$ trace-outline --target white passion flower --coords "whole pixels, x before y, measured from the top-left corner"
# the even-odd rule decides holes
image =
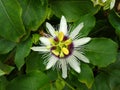
[[[115,4],[115,0],[111,0],[110,7],[111,10],[113,8]]]
[[[49,37],[40,37],[40,40],[43,45],[41,46],[37,46],[30,48],[34,51],[45,52],[42,54],[46,54],[46,52],[49,56],[49,59],[48,57],[46,68],[47,70],[51,68],[51,67],[58,66],[58,68],[62,69],[62,77],[65,78],[67,77],[67,67],[69,66],[75,70],[76,72],[80,73],[81,71],[80,66],[80,62],[77,60],[80,60],[86,63],[90,63],[89,62],[88,58],[84,56],[80,50],[80,46],[81,46],[89,42],[91,39],[90,37],[86,37],[78,39],[77,36],[80,31],[83,27],[84,26],[83,23],[81,23],[70,33],[68,33],[67,27],[67,23],[65,18],[66,17],[62,16],[60,23],[59,31],[55,31],[55,30],[50,23],[47,22],[46,25],[47,29],[48,28],[50,35]]]

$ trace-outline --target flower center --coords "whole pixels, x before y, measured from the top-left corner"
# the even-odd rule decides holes
[[[68,56],[72,53],[73,49],[73,46],[72,39],[68,38],[70,37],[65,36],[63,32],[56,32],[56,37],[55,38],[51,38],[49,39],[51,43],[50,49],[51,49],[52,54],[59,58],[64,58]]]

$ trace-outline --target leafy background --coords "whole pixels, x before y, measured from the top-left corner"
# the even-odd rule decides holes
[[[107,10],[102,6],[98,5],[94,6],[92,0],[0,0],[0,90],[120,90],[120,49],[119,51],[120,43],[120,4],[119,0],[116,0],[116,3],[113,9],[111,11],[106,5],[110,3],[104,3]],[[60,19],[63,14],[66,18],[71,30],[81,22],[84,22],[84,27],[79,34],[81,36],[88,36],[92,37],[92,41],[84,47],[84,53],[89,59],[91,63],[87,64],[81,63],[81,68],[82,72],[79,74],[75,72],[71,69],[69,70],[67,79],[61,79],[61,71],[53,70],[45,70],[45,65],[43,64],[44,60],[41,58],[42,54],[34,52],[29,49],[34,45],[39,45],[39,38],[43,32],[46,32],[45,21],[50,22],[53,26],[58,26]]]

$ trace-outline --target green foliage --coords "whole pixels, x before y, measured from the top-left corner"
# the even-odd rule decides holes
[[[94,65],[96,65],[100,67],[105,67],[110,64],[116,61],[117,54],[117,50],[116,52],[117,48],[118,48],[116,43],[109,39],[103,38],[94,38],[90,43],[86,45],[85,49],[85,53],[88,58],[89,58],[90,62]]]
[[[31,38],[30,38],[25,41],[18,44],[17,47],[15,57],[15,63],[19,70],[21,69],[21,68],[24,64],[24,58],[28,56],[30,52],[30,47],[31,49],[32,43]]]
[[[81,67],[82,71],[78,77],[78,80],[81,82],[86,84],[88,88],[92,88],[91,87],[94,81],[94,76],[91,68],[87,65],[82,63]],[[88,77],[89,77],[89,78],[88,79]]]
[[[95,25],[95,23],[96,21],[94,16],[89,14],[86,14],[88,15],[81,16],[78,21],[75,22],[71,29],[71,31],[74,30],[74,29],[78,24],[83,22],[84,24],[84,26],[80,32],[79,35],[81,37],[87,36],[91,30],[92,30]],[[92,22],[92,23],[91,24],[91,22]]]
[[[47,0],[42,1],[38,0],[34,1],[35,0],[26,0],[22,1],[24,0],[19,0],[21,6],[23,11],[22,16],[23,22],[25,26],[27,29],[28,30],[37,30],[39,27],[45,20],[47,16],[47,11],[48,13],[47,6],[48,8]]]
[[[15,47],[16,43],[12,42],[2,38],[0,38],[0,54],[5,54],[9,52]],[[9,45],[9,46],[8,47],[8,45]]]
[[[6,90],[6,86],[8,83],[8,82],[4,76],[0,77],[0,90]]]
[[[9,40],[16,42],[19,42],[20,38],[25,34],[25,31],[21,16],[22,12],[22,9],[19,4],[16,0],[10,0],[12,1],[8,0],[0,0],[0,12],[1,10],[0,19],[1,17],[0,24],[0,36],[1,36],[6,39]]]
[[[80,17],[86,15],[87,14],[91,14],[92,15],[96,14],[99,9],[99,7],[94,7],[91,1],[89,0],[68,0],[70,1],[66,0],[57,0],[53,1],[51,0],[50,3],[51,7],[53,11],[56,16],[61,17],[63,15],[67,18],[68,22],[72,22],[78,20],[79,20]]]
[[[1,61],[0,64],[0,76],[8,74],[15,68],[11,66],[9,66],[7,65],[2,63]]]
[[[120,36],[120,28],[119,23],[120,25],[120,19],[114,11],[110,11],[112,12],[110,13],[108,18],[109,18],[110,23],[115,29],[117,34]]]
[[[6,88],[6,90],[38,90],[49,82],[49,80],[47,76],[41,72],[39,71],[36,71],[29,73],[25,75],[20,76],[16,78],[9,83]]]
[[[105,3],[100,0],[96,3],[97,0],[0,0],[0,90],[120,90],[120,17],[118,8],[118,0],[113,8],[109,8],[112,0],[106,0]],[[61,76],[61,69],[55,69],[55,67],[62,67],[56,65],[51,70],[46,70],[46,65],[50,58],[49,54],[43,54],[45,53],[31,51],[31,46],[42,46],[42,45],[39,39],[41,36],[45,36],[49,37],[45,23],[47,22],[51,23],[56,30],[58,29],[61,16],[66,16],[69,32],[72,32],[79,23],[83,23],[84,25],[77,37],[81,38],[82,37],[92,37],[91,41],[84,45],[85,46],[80,47],[83,55],[84,55],[89,59],[90,63],[85,63],[81,61],[80,62],[81,73],[76,73],[73,69],[69,68],[67,73],[68,77],[64,80]]]
[[[42,57],[39,53],[33,52],[27,57],[26,64],[26,72],[30,72],[36,70],[44,70],[45,68],[45,66],[44,66]],[[34,61],[34,62],[33,63],[33,61]]]

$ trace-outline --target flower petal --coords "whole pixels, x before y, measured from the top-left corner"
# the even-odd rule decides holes
[[[107,1],[106,0],[102,0],[103,3]]]
[[[74,39],[77,34],[78,36],[78,34],[83,27],[84,25],[85,24],[81,23],[71,32],[69,37],[73,39]]]
[[[37,47],[34,47],[30,48],[34,51],[40,51],[45,52],[49,52],[51,50],[49,50],[45,47],[35,46]]]
[[[50,42],[48,38],[44,37],[40,37],[40,41],[45,45],[48,46],[46,45],[50,45]]]
[[[60,25],[59,32],[63,32],[65,36],[67,33],[67,24],[66,20],[64,16],[61,17]]]
[[[57,36],[55,34],[55,30],[51,24],[47,22],[46,21],[46,26],[48,29],[51,35],[54,37]]]
[[[80,60],[86,63],[89,63],[89,59],[77,51],[74,51],[73,54],[75,56]]]
[[[49,62],[47,64],[46,69],[50,69],[51,67],[55,65],[55,64],[58,60],[56,57],[52,56],[51,58],[50,56]]]
[[[72,68],[77,72],[80,73],[81,71],[79,62],[77,61],[75,56],[71,55],[73,56],[70,56],[70,57],[67,61]]]
[[[90,37],[86,37],[76,40],[73,41],[74,47],[79,47],[77,46],[83,45],[89,42],[91,39]]]
[[[62,69],[62,76],[63,78],[67,78],[67,64],[65,59],[61,59]]]
[[[112,9],[113,8],[115,4],[115,0],[112,0],[110,4],[110,9]]]

